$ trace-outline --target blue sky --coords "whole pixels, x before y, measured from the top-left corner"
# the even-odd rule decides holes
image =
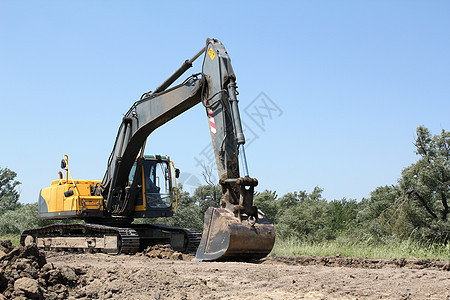
[[[0,166],[15,170],[21,183],[21,202],[36,202],[40,188],[48,186],[57,176],[61,156],[68,153],[73,176],[81,179],[101,179],[123,114],[144,92],[154,89],[183,62],[203,47],[207,36],[222,40],[230,55],[237,78],[242,119],[247,128],[247,138],[253,142],[246,148],[250,175],[259,179],[258,190],[276,190],[280,196],[288,192],[322,187],[327,200],[366,197],[378,186],[395,184],[403,168],[416,161],[413,144],[416,126],[425,125],[434,133],[450,129],[450,1],[247,1],[210,2],[90,1],[6,1],[0,0]],[[210,145],[209,130],[203,107],[197,106],[156,131],[149,137],[146,153],[169,154],[186,178],[201,180],[202,168],[196,165],[196,159],[205,159],[201,152]],[[253,115],[255,107],[263,111],[262,100],[272,105],[273,114],[260,119]],[[201,60],[185,76],[201,70]],[[194,188],[186,182],[187,190]]]

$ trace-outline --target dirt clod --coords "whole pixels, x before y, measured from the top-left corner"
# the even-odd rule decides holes
[[[55,268],[53,264],[47,262],[44,252],[39,250],[35,245],[13,247],[10,241],[0,241],[0,249],[4,254],[0,253],[0,292],[3,298],[26,299],[46,299],[50,298],[57,299],[62,299],[67,297],[69,293],[69,288],[75,286],[78,282],[78,276],[75,271],[70,267],[62,265]]]
[[[170,245],[154,245],[156,246],[151,246],[144,250],[143,255],[144,255],[153,259],[160,259],[181,260],[192,260],[194,257],[194,255],[184,254],[176,251],[171,248]]]
[[[11,251],[13,248],[12,242],[9,240],[0,240],[0,250],[1,250],[7,253]]]
[[[17,291],[23,291],[27,297],[34,299],[38,299],[42,296],[41,295],[37,280],[25,277],[24,277],[17,279],[14,283],[14,290]]]

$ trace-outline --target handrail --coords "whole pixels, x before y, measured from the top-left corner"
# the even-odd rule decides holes
[[[68,155],[63,155],[63,158],[65,162],[66,166],[66,181],[68,185],[69,183],[69,175],[71,180],[77,194],[77,214],[79,214],[82,212],[78,210],[80,198],[80,193],[76,184],[72,176],[71,172],[69,168],[68,157]]]
[[[176,174],[174,177],[175,185],[175,187],[172,186],[173,190],[174,188],[175,194],[175,207],[173,207],[173,199],[172,202],[172,211],[176,210],[177,208],[177,198],[178,194],[177,191],[177,187]],[[169,162],[172,164],[174,171],[175,169],[174,162],[172,161]],[[172,171],[169,167],[170,172],[170,176],[172,179]]]

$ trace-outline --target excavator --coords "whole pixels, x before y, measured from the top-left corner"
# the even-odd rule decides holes
[[[68,222],[24,230],[19,241],[23,245],[35,244],[42,249],[94,252],[102,252],[110,254],[134,253],[154,244],[168,244],[177,251],[196,253],[195,259],[200,261],[260,259],[269,254],[274,245],[275,233],[273,225],[263,212],[253,205],[254,188],[258,185],[258,180],[249,176],[244,147],[245,141],[238,106],[236,79],[229,56],[223,44],[218,39],[206,39],[206,46],[191,59],[186,61],[169,77],[153,91],[145,93],[131,107],[122,119],[104,177],[101,181],[73,179],[67,154],[61,160],[61,167],[67,175],[59,171],[59,179],[52,181],[50,186],[40,191],[38,203],[38,215],[40,219],[57,220],[80,220],[85,222],[73,223]],[[154,224],[137,224],[132,221],[138,218],[172,217],[178,205],[176,181],[180,172],[168,156],[144,154],[147,138],[155,129],[200,103],[204,106],[210,129],[222,194],[218,208],[208,207],[204,217],[203,233],[190,229]],[[203,53],[202,72],[190,76],[179,85],[170,86],[185,73]],[[239,155],[243,166],[243,177],[240,173]]]

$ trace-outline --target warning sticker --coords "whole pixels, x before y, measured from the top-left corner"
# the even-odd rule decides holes
[[[208,55],[210,56],[211,60],[214,60],[215,56],[215,54],[213,49],[210,45],[210,48],[208,50]]]

